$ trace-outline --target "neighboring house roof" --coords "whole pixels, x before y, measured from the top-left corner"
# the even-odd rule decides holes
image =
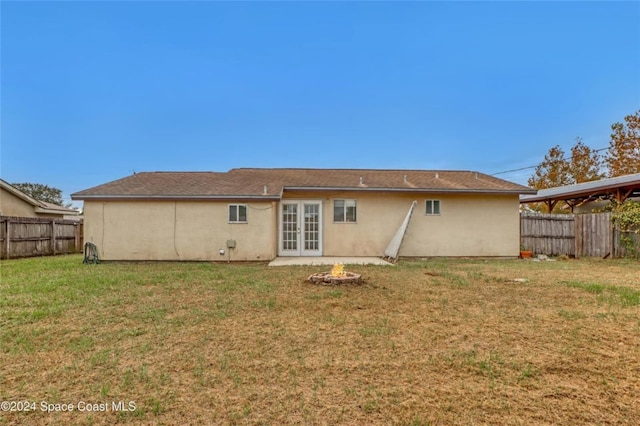
[[[558,201],[567,201],[576,200],[584,202],[601,198],[614,198],[623,201],[628,198],[640,196],[640,173],[633,174],[570,185],[538,190],[537,195],[524,195],[520,197],[521,203],[545,202]]]
[[[535,190],[478,172],[464,171],[386,170],[362,169],[296,169],[288,168],[278,169],[240,168],[224,172],[142,172],[72,194],[73,200],[108,199],[198,199],[251,198],[279,200],[285,190],[335,190],[368,191],[487,193],[533,194]]]
[[[10,193],[26,202],[34,207],[34,212],[42,214],[72,215],[78,215],[79,211],[51,203],[38,200],[35,199],[26,194],[4,180],[0,179],[0,187]]]

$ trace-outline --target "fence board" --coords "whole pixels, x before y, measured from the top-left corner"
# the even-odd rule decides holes
[[[537,254],[544,254],[554,256],[564,254],[579,257],[620,257],[626,255],[625,249],[621,242],[621,233],[612,229],[610,213],[579,214],[575,215],[571,214],[563,215],[553,214],[521,213],[521,245]],[[631,233],[623,233],[627,236],[630,236],[640,243],[640,235]]]
[[[522,213],[521,216],[521,245],[537,254],[558,255],[575,255],[575,233],[574,218],[572,215]]]
[[[612,227],[609,213],[603,213],[599,214],[583,214],[575,216],[576,231],[576,235],[580,235],[576,245],[576,256],[579,257],[583,256],[596,257],[615,256],[611,249],[612,235]]]
[[[0,258],[5,259],[12,258],[41,256],[82,252],[82,238],[83,226],[81,222],[40,218],[32,218],[0,216]]]

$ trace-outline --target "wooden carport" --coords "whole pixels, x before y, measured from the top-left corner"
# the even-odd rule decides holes
[[[621,204],[629,198],[640,197],[640,173],[633,174],[570,185],[546,189],[538,190],[537,195],[524,195],[520,197],[520,204],[537,203],[544,203],[551,212],[558,202],[564,201],[573,212],[575,208],[583,204],[591,201],[604,200],[616,201]]]
[[[537,203],[545,203],[550,213],[559,201],[564,201],[573,213],[575,208],[591,201],[606,200],[622,203],[631,198],[640,197],[640,173],[633,174],[570,185],[553,188],[538,190],[537,195],[524,195],[520,197],[520,204]],[[610,234],[610,246],[612,251],[604,257],[615,256],[615,233],[613,225],[611,225]]]

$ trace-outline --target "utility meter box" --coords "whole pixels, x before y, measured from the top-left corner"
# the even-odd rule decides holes
[[[227,240],[226,243],[226,247],[230,249],[235,249],[236,247],[236,241],[234,240]]]

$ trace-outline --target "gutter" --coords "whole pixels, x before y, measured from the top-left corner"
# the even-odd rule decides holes
[[[49,209],[40,207],[36,207],[34,210],[35,213],[49,214],[66,215],[77,215],[79,211],[73,210],[65,210]]]
[[[538,190],[507,190],[475,189],[461,189],[439,188],[391,188],[373,187],[369,188],[353,187],[290,187],[288,186],[283,188],[283,190],[316,191],[347,191],[382,192],[395,192],[418,193],[469,193],[492,194],[536,194]]]
[[[289,187],[283,187],[279,195],[85,195],[71,194],[71,200],[154,200],[158,201],[169,200],[248,200],[275,201],[280,201],[283,197],[284,191],[332,191],[373,192],[417,193],[448,193],[471,194],[536,194],[537,190],[512,190],[470,189],[426,188],[391,188],[373,187],[369,188],[347,187],[313,187],[291,186]]]
[[[274,195],[269,195],[267,196],[261,195],[191,195],[187,196],[183,195],[83,195],[71,194],[71,199],[75,200],[155,200],[159,201],[166,200],[253,200],[276,201],[280,200],[281,197]]]

